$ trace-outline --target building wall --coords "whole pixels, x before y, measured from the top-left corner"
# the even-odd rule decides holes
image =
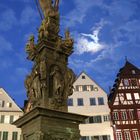
[[[75,82],[74,85],[74,93],[69,98],[68,105],[69,103],[68,109],[69,112],[76,113],[88,116],[90,117],[86,120],[86,124],[80,124],[79,129],[80,127],[80,132],[82,136],[91,136],[89,138],[90,140],[92,136],[92,140],[93,140],[93,136],[110,136],[111,140],[113,140],[113,131],[110,122],[110,118],[109,113],[110,111],[107,102],[107,95],[103,89],[98,85],[97,86],[96,82],[91,79],[85,73],[81,73],[81,74]],[[79,106],[77,101],[79,98],[83,99],[83,105]],[[99,105],[98,98],[103,98],[104,103],[103,105]],[[96,104],[92,105],[90,103],[90,98],[94,98]],[[97,121],[96,118],[96,117],[100,116],[99,119],[101,116],[101,122],[96,122],[95,121]],[[72,98],[73,99],[73,103],[72,107],[69,102]],[[80,87],[80,91],[76,91],[79,90],[77,86],[82,86],[82,91]],[[89,91],[87,91],[87,88],[86,86],[91,86],[91,88],[88,88]],[[92,119],[93,115],[94,117],[94,122],[93,124]],[[101,137],[98,139],[103,140]],[[90,89],[93,90],[91,92]],[[84,140],[85,137],[83,137]],[[106,119],[108,120],[103,120]]]
[[[112,118],[111,116],[114,132],[114,140],[140,140],[140,69],[139,69],[128,61],[127,60],[124,66],[125,67],[122,67],[117,75],[114,85],[111,91],[110,90],[109,101],[109,105],[111,112]]]
[[[12,122],[16,121],[17,119],[23,115],[23,112],[22,111],[10,97],[4,90],[5,89],[0,88],[0,140],[20,140],[21,131],[22,130],[18,128],[14,125],[12,125]]]

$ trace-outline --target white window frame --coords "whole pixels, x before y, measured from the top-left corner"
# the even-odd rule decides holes
[[[135,100],[139,100],[140,99],[139,94],[140,93],[134,93],[134,96]]]
[[[139,132],[137,131],[133,131],[133,136],[134,140],[139,140],[140,139],[139,134]]]
[[[127,120],[128,116],[127,118],[127,112],[123,111],[121,113],[122,120]]]
[[[10,123],[10,116],[9,115],[5,115],[5,118],[4,123]]]
[[[113,112],[113,119],[115,120],[119,120],[119,113],[117,112]]]
[[[87,85],[87,91],[91,91],[91,86],[89,85]]]
[[[116,139],[119,140],[123,140],[122,136],[122,132],[116,132]]]
[[[132,100],[132,98],[131,93],[126,93],[126,96],[127,100]]]
[[[83,90],[82,85],[79,85],[78,88],[78,89],[81,93]]]
[[[125,140],[131,140],[130,132],[128,131],[124,131],[124,134]]]

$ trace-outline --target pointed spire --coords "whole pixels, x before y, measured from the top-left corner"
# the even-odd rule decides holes
[[[128,59],[126,55],[125,58],[125,62],[128,62]]]

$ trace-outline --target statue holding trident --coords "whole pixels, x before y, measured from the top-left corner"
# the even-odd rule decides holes
[[[52,6],[53,2],[52,0],[39,0],[39,3],[42,10],[45,18],[49,16],[52,12],[57,12],[58,10],[59,0],[55,0],[54,6],[53,4]]]

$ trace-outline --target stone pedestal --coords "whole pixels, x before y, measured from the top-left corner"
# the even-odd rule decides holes
[[[86,116],[79,115],[75,114],[57,111],[43,108],[39,107],[37,107],[34,109],[26,114],[14,123],[16,126],[22,129],[22,132],[23,140],[79,140],[80,138],[79,124],[83,122],[86,117]]]

